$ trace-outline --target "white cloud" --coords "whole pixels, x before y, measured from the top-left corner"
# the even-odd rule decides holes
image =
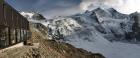
[[[88,8],[88,10],[97,8],[98,7],[108,8],[112,7],[118,10],[119,12],[127,14],[138,11],[139,13],[140,11],[140,6],[139,8],[140,2],[140,0],[82,0],[82,4],[81,2],[80,7],[82,10],[87,10]]]
[[[129,13],[127,14],[138,11],[139,13],[140,11],[140,6],[139,8],[140,4],[140,0],[126,0],[123,5],[117,8],[118,10],[119,11],[125,13]]]

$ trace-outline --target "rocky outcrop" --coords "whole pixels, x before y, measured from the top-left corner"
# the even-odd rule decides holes
[[[45,20],[46,19],[43,15],[36,13],[32,16],[32,19],[39,20]]]
[[[135,21],[134,22],[132,28],[132,32],[128,33],[128,37],[127,35],[128,39],[130,39],[137,42],[138,41],[140,41],[140,13],[135,12],[135,13],[130,14],[131,19]]]

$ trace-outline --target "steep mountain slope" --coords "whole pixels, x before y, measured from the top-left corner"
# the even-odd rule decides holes
[[[85,13],[73,15],[71,16],[62,17],[54,18],[49,20],[41,21],[37,21],[37,22],[42,24],[45,25],[48,30],[45,31],[49,32],[45,35],[48,35],[49,39],[54,39],[60,41],[66,42],[71,44],[75,46],[75,47],[82,48],[88,51],[94,52],[101,53],[107,58],[139,58],[140,56],[140,46],[138,46],[139,40],[139,20],[139,13],[129,14],[131,15],[122,14],[118,12],[112,8],[108,9],[104,9],[98,8],[97,9],[90,11],[86,11]],[[138,43],[136,44],[131,44],[133,43]]]
[[[105,57],[101,55],[102,54],[88,52],[82,49],[76,48],[69,44],[62,42],[57,42],[53,40],[48,40],[45,38],[44,37],[43,33],[42,33],[37,29],[33,27],[31,27],[32,35],[31,40],[30,38],[29,42],[35,43],[40,45],[29,46],[25,46],[11,49],[6,50],[1,53],[0,54],[0,58],[105,58]]]
[[[61,37],[65,36],[63,37],[68,37],[70,35],[76,35],[80,37],[81,39],[85,39],[88,38],[88,40],[95,38],[94,33],[100,33],[100,36],[107,39],[111,41],[117,40],[118,41],[128,41],[130,40],[126,39],[126,34],[127,34],[133,31],[132,28],[134,22],[129,15],[121,14],[119,13],[115,10],[111,8],[112,9],[104,10],[100,8],[96,9],[92,11],[86,11],[85,13],[81,14],[77,14],[72,16],[64,17],[55,18],[51,20],[47,20],[46,23],[41,23],[47,26],[48,29],[49,27],[49,36],[52,37],[60,35],[64,35]]]

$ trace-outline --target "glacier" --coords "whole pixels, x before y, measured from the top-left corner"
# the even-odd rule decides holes
[[[97,8],[97,9],[90,11],[86,11],[85,13],[77,14],[69,16],[59,17],[50,19],[42,20],[34,20],[32,17],[34,13],[21,13],[23,16],[28,17],[29,21],[32,22],[36,23],[40,23],[47,27],[48,29],[48,34],[45,36],[48,36],[49,39],[52,39],[65,42],[71,44],[76,47],[84,49],[90,52],[103,54],[106,58],[139,58],[140,56],[140,47],[138,43],[139,43],[139,38],[136,37],[139,35],[139,31],[135,28],[137,28],[140,26],[136,23],[135,16],[136,18],[138,17],[134,15],[139,15],[137,14],[132,14],[128,15],[126,14],[122,14],[118,12],[112,8],[108,9]],[[133,35],[132,37],[130,36],[129,38],[129,35]]]

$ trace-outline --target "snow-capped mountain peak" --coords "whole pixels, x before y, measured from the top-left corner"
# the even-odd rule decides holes
[[[34,13],[24,12],[20,12],[20,14],[29,19],[31,19],[33,17]]]
[[[135,57],[133,58],[138,58],[139,56],[140,51],[135,51],[140,49],[140,47],[135,44],[136,45],[125,43],[122,42],[127,42],[134,43],[138,42],[138,39],[140,38],[136,38],[134,34],[134,37],[131,37],[131,39],[128,39],[128,34],[133,33],[134,30],[132,29],[135,27],[134,25],[136,21],[131,16],[126,14],[122,14],[118,12],[114,9],[112,8],[108,9],[104,9],[98,8],[97,9],[90,11],[86,11],[85,13],[79,14],[74,15],[61,18],[56,18],[54,19],[47,25],[46,26],[50,25],[54,27],[48,27],[50,30],[48,35],[51,37],[57,36],[55,37],[58,37],[54,39],[61,39],[68,43],[69,43],[79,48],[81,48],[85,49],[89,51],[100,53],[104,53],[102,54],[106,56],[106,58],[130,58]],[[68,23],[72,21],[74,22],[69,25]],[[130,54],[132,55],[127,56],[125,56],[129,54]],[[136,54],[132,54],[133,53],[137,53]],[[59,23],[56,22],[60,21],[59,22]],[[133,48],[134,47],[136,48]],[[128,52],[129,51],[131,52]]]
[[[46,18],[42,15],[40,13],[30,12],[20,12],[20,14],[27,18],[31,20],[45,20]]]
[[[139,13],[129,14],[131,15],[123,14],[119,13],[119,12],[112,8],[108,9],[97,8],[97,9],[91,11],[87,11],[81,14],[77,14],[69,16],[63,17],[59,17],[44,21],[45,22],[37,22],[46,26],[47,28],[47,33],[49,33],[45,36],[48,36],[49,39],[61,40],[65,42],[69,43],[75,46],[75,47],[82,48],[88,51],[94,52],[101,53],[107,58],[139,58],[140,56],[140,47],[136,44],[130,44],[133,43],[138,43],[140,42],[139,38],[140,34],[139,28],[140,30],[139,24],[140,26],[139,22],[140,18]],[[37,20],[35,21],[39,21],[41,20]]]

